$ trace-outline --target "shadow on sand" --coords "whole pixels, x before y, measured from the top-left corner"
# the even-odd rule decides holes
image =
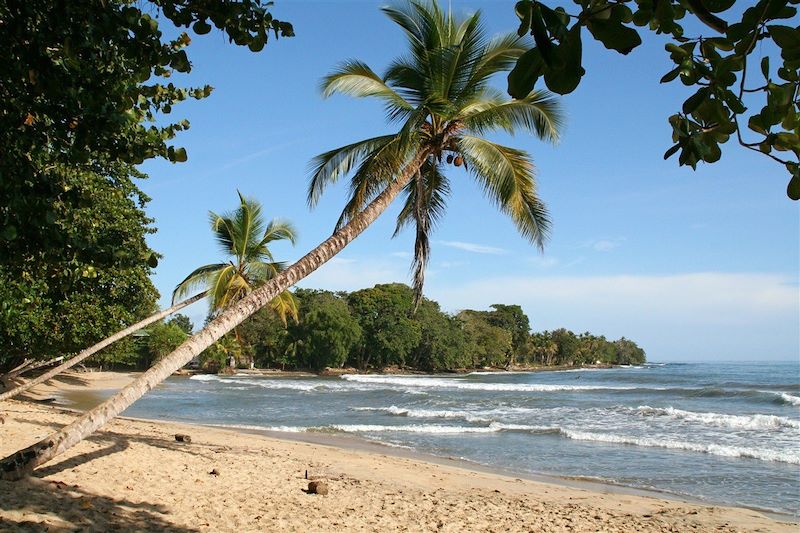
[[[115,498],[91,493],[77,485],[71,485],[55,480],[47,480],[43,478],[83,465],[100,458],[129,449],[131,442],[139,442],[151,446],[201,455],[205,455],[202,447],[193,446],[194,450],[181,449],[182,445],[170,442],[163,438],[144,436],[133,437],[110,431],[105,431],[86,439],[92,443],[109,445],[65,459],[36,470],[33,477],[16,482],[0,481],[0,508],[3,512],[0,522],[0,531],[53,531],[57,532],[92,531],[192,532],[199,530],[170,523],[167,508],[161,504],[146,502],[134,502],[122,497]],[[39,425],[51,430],[59,429],[61,425],[25,420],[26,423]],[[15,413],[24,416],[25,411]]]

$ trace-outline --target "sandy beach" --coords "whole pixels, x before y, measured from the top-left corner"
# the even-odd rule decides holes
[[[629,494],[614,490],[590,490],[511,477],[372,450],[342,448],[318,443],[300,442],[206,427],[119,418],[59,458],[40,468],[32,479],[16,483],[0,482],[0,530],[7,531],[466,531],[661,531],[759,531],[766,532],[797,531],[799,526],[747,509],[712,506]],[[73,419],[76,413],[58,406],[11,400],[0,406],[0,452],[4,455],[31,444]],[[131,375],[106,373],[75,373],[36,389],[32,397],[44,398],[118,387],[131,379]],[[306,493],[309,479],[324,480],[330,491],[325,496]],[[192,436],[191,444],[175,442],[176,432]]]

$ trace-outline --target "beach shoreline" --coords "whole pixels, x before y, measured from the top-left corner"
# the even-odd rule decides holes
[[[377,491],[364,496],[372,508],[391,494],[403,494],[401,507],[412,509],[430,500],[429,481],[459,508],[479,493],[489,500],[502,492],[510,506],[538,505],[540,515],[535,522],[515,522],[518,513],[498,508],[488,523],[469,522],[469,513],[459,516],[461,530],[497,530],[495,523],[502,523],[512,530],[538,527],[542,530],[557,531],[571,523],[574,531],[595,531],[600,521],[605,531],[627,531],[633,523],[645,531],[674,531],[701,530],[722,527],[724,531],[791,531],[797,525],[791,516],[740,507],[724,507],[667,493],[640,490],[601,482],[544,475],[524,475],[482,466],[465,460],[440,457],[409,450],[397,449],[353,437],[256,431],[164,421],[121,417],[54,464],[74,464],[68,474],[47,464],[36,473],[50,483],[76,483],[104,496],[115,493],[110,479],[99,482],[96,475],[110,472],[132,463],[158,465],[172,478],[180,477],[180,461],[189,447],[226,446],[232,449],[215,450],[229,467],[243,452],[247,459],[263,464],[263,456],[277,453],[293,466],[271,463],[281,471],[279,477],[292,488],[285,496],[300,507],[309,501],[303,491],[305,480],[298,474],[302,470],[325,470],[332,487],[331,494],[364,488],[365,484]],[[26,401],[14,401],[0,407],[5,416],[0,445],[4,454],[36,442],[30,438],[46,436],[41,425],[55,428],[76,416],[67,405],[40,405]],[[61,402],[88,393],[101,400],[98,392],[125,386],[136,374],[96,373],[72,373],[33,391],[30,400],[56,397]],[[302,517],[285,522],[293,527],[319,530],[372,529],[366,514],[358,514],[359,519],[340,516],[336,526],[318,528]],[[98,442],[113,443],[108,448],[120,447],[120,442],[134,442],[138,439],[152,442],[133,453],[130,444],[107,459],[97,453]],[[13,507],[19,484],[7,484],[8,494],[1,497],[0,526],[16,518],[5,510]],[[252,471],[239,464],[235,484],[252,484]],[[190,433],[194,442],[188,447],[174,442],[174,433]],[[168,515],[196,516],[194,509],[170,506]],[[135,478],[113,471],[116,485]],[[576,512],[573,501],[580,502],[581,520],[566,522]],[[400,519],[383,523],[383,527],[392,530],[404,525]],[[145,499],[167,488],[147,490]],[[239,530],[257,529],[258,523],[251,522]],[[210,456],[201,454],[192,461],[201,463]],[[379,472],[380,483],[374,486],[373,472]],[[108,510],[114,506],[113,499],[103,504]],[[448,529],[429,525],[422,530]],[[211,524],[197,530],[217,530]],[[419,480],[412,473],[425,473]],[[182,487],[176,479],[173,489]],[[210,461],[202,467],[214,468]],[[436,514],[436,504],[429,511]],[[41,521],[47,518],[34,513]]]

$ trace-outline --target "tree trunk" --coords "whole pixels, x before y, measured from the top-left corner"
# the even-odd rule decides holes
[[[310,274],[334,256],[359,235],[380,215],[403,189],[430,152],[426,149],[419,152],[394,181],[361,212],[350,220],[346,225],[276,277],[227,309],[205,327],[119,392],[72,423],[35,444],[0,460],[0,479],[17,480],[29,474],[37,467],[75,445],[123,411],[150,390],[259,309],[266,305],[279,294]]]
[[[86,349],[67,361],[36,378],[0,395],[0,402],[11,398],[30,389],[35,386],[49,380],[55,376],[79,363],[100,350],[133,333],[205,297],[206,291],[170,307],[124,329]]]

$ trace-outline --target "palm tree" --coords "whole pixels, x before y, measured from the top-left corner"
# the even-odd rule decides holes
[[[10,390],[0,394],[0,402],[14,397],[40,384],[50,380],[57,375],[73,367],[97,352],[123,338],[188,306],[205,297],[207,293],[203,292],[174,304],[173,305],[121,330],[97,343],[85,349],[56,367]],[[34,368],[25,368],[25,372]]]
[[[261,204],[255,200],[246,198],[239,192],[240,205],[236,210],[223,216],[210,211],[209,216],[212,231],[223,254],[233,256],[227,262],[207,265],[197,268],[177,285],[173,293],[173,302],[201,287],[205,290],[209,298],[210,316],[214,317],[226,308],[273,278],[285,268],[285,263],[275,261],[268,245],[276,241],[287,240],[294,244],[296,240],[296,230],[289,222],[274,219],[265,225]],[[284,291],[270,302],[270,306],[285,324],[289,315],[296,321],[298,316],[297,301],[292,293]]]
[[[453,164],[464,164],[483,185],[488,195],[513,219],[523,234],[540,243],[547,230],[545,209],[536,195],[530,160],[524,152],[489,142],[478,135],[500,128],[510,131],[531,130],[545,138],[556,139],[560,122],[554,102],[539,92],[522,99],[507,102],[487,85],[493,74],[508,71],[525,48],[514,36],[486,41],[478,13],[461,22],[438,7],[413,1],[401,8],[384,8],[385,13],[405,31],[411,47],[411,56],[394,61],[385,78],[380,78],[362,63],[350,61],[323,82],[327,90],[380,97],[386,102],[390,117],[403,121],[397,133],[356,143],[319,156],[312,178],[310,192],[312,204],[327,185],[354,170],[353,195],[334,234],[284,271],[222,312],[203,329],[113,397],[47,438],[0,461],[0,478],[17,479],[84,439],[261,307],[332,258],[363,231],[404,191],[413,202],[413,220],[426,236],[437,216],[436,197],[443,196],[446,188],[435,183],[444,175],[429,168],[441,169],[441,157],[453,156]]]
[[[336,231],[358,213],[397,176],[415,154],[427,149],[428,154],[403,191],[405,201],[397,219],[395,236],[407,225],[415,226],[414,280],[415,308],[421,303],[425,269],[430,253],[430,234],[445,210],[451,184],[445,171],[448,165],[463,166],[480,185],[493,203],[510,216],[522,235],[542,249],[549,227],[547,211],[537,195],[531,160],[524,151],[496,144],[481,136],[500,129],[512,133],[527,129],[545,140],[556,141],[562,121],[555,102],[547,93],[534,92],[522,99],[509,101],[488,85],[490,77],[513,66],[525,45],[514,35],[501,37],[486,43],[478,14],[460,22],[434,5],[412,3],[404,8],[383,8],[387,15],[405,31],[411,53],[392,62],[382,78],[363,62],[349,60],[322,81],[322,92],[325,97],[337,92],[358,97],[376,97],[382,100],[390,120],[405,120],[403,127],[396,133],[359,141],[322,154],[315,159],[307,200],[313,208],[327,186],[354,170],[350,184],[350,197],[336,225]]]

